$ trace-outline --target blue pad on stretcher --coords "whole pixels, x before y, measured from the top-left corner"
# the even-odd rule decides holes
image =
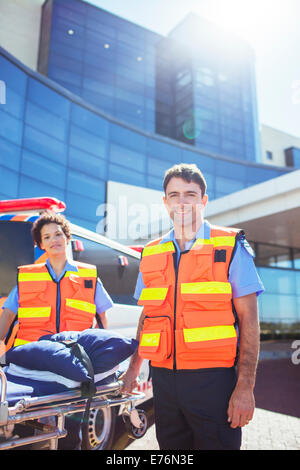
[[[53,394],[79,387],[81,383],[90,380],[89,372],[78,358],[74,356],[71,349],[59,341],[74,340],[84,348],[92,363],[95,375],[94,380],[96,384],[104,380],[118,370],[120,364],[130,357],[135,351],[138,345],[138,341],[123,336],[111,330],[89,329],[81,332],[64,332],[44,337],[37,341],[11,349],[6,355],[8,386],[7,390],[8,402],[27,396],[40,396]]]

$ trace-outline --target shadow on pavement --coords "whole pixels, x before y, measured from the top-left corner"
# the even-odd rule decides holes
[[[260,361],[258,366],[255,390],[256,407],[271,411],[280,413],[300,418],[300,365],[293,364],[290,358],[285,359],[267,360]]]

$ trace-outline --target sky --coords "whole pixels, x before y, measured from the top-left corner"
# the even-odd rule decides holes
[[[255,51],[256,61],[256,76],[259,122],[300,138],[300,0],[294,0],[85,0],[110,12],[158,33],[166,36],[188,13],[193,12],[218,24],[229,31],[233,32],[250,43]]]

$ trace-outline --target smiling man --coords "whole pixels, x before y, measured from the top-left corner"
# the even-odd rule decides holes
[[[204,211],[208,201],[205,179],[196,165],[179,164],[167,171],[164,180],[164,204],[173,223],[173,229],[161,238],[147,244],[143,251],[135,294],[138,304],[144,306],[138,327],[139,352],[132,357],[130,366],[124,378],[124,391],[130,391],[136,386],[136,379],[143,359],[149,359],[151,363],[154,399],[156,432],[160,448],[167,450],[192,449],[239,449],[241,444],[241,429],[252,419],[255,405],[253,392],[259,348],[259,330],[257,297],[264,289],[256,271],[253,259],[254,254],[241,230],[214,226],[204,219]]]

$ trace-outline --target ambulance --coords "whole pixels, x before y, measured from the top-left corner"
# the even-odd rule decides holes
[[[108,328],[128,337],[135,338],[141,307],[137,306],[133,296],[138,273],[141,247],[128,247],[92,231],[71,223],[72,240],[68,247],[68,256],[73,260],[96,265],[100,277],[105,288],[114,302],[114,306],[107,311]],[[0,316],[2,311],[2,307],[9,293],[16,283],[17,266],[45,262],[46,258],[46,253],[33,244],[31,233],[32,224],[42,212],[47,210],[62,213],[67,209],[65,203],[55,198],[49,197],[29,198],[0,201]],[[105,409],[91,410],[89,425],[85,430],[83,438],[87,447],[93,450],[102,450],[111,448],[114,438],[117,416],[121,411],[115,407]],[[144,361],[139,378],[139,390],[143,392],[147,400],[152,397],[152,385],[149,376],[148,364]],[[17,324],[12,326],[5,339],[6,349],[11,347],[18,328]]]

